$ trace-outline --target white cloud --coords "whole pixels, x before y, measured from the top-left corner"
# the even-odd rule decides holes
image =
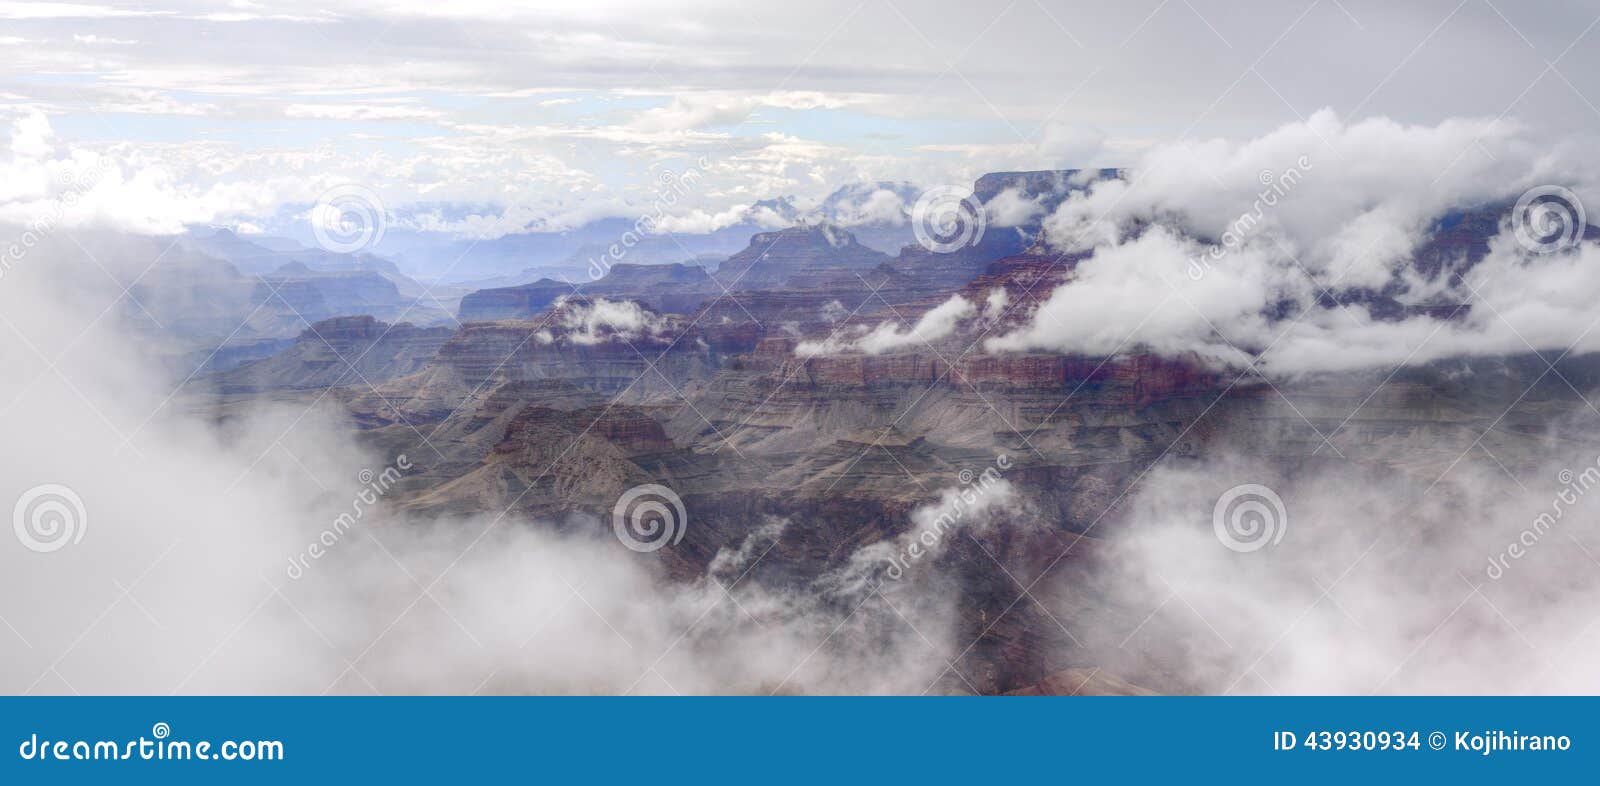
[[[990,469],[967,484],[938,489],[937,500],[915,507],[909,515],[912,526],[897,537],[876,542],[855,551],[843,566],[820,579],[817,583],[829,591],[853,595],[868,590],[878,577],[886,575],[897,581],[917,571],[931,572],[931,566],[963,532],[979,534],[1006,523],[1009,517],[1023,510],[1020,496],[1011,482],[1000,476],[998,470]]]
[[[835,206],[834,223],[847,227],[867,224],[895,226],[904,225],[908,220],[910,209],[901,195],[887,189],[876,189],[863,196],[859,202],[846,202]]]
[[[1454,259],[1443,273],[1426,280],[1409,267],[1434,221],[1452,211],[1514,201],[1525,188],[1545,182],[1568,183],[1595,205],[1596,158],[1570,140],[1551,146],[1509,122],[1450,120],[1435,126],[1404,126],[1381,118],[1348,125],[1324,111],[1253,140],[1235,144],[1219,141],[1157,147],[1123,180],[1102,181],[1064,203],[1046,222],[1049,240],[1062,250],[1094,250],[1042,303],[1028,324],[985,342],[989,351],[1051,350],[1098,355],[1137,350],[1197,356],[1218,365],[1243,368],[1259,353],[1261,370],[1283,374],[1424,362],[1448,356],[1526,351],[1525,337],[1536,349],[1565,349],[1599,313],[1600,282],[1583,264],[1600,252],[1589,246],[1563,254],[1531,256],[1504,229],[1489,258],[1456,281],[1462,259]],[[1329,309],[1321,303],[1324,290],[1385,289],[1402,305],[1469,303],[1471,311],[1454,322],[1423,315],[1385,322],[1360,303]]]
[[[41,112],[31,112],[16,118],[13,122],[10,135],[10,150],[17,157],[37,158],[49,154],[53,147],[51,139],[52,134],[48,119]]]
[[[0,19],[27,20],[62,19],[101,19],[117,17],[130,17],[156,15],[169,12],[161,12],[118,8],[104,5],[51,2],[0,2]]]
[[[984,206],[988,213],[988,223],[997,228],[1014,227],[1030,222],[1044,212],[1043,196],[1029,198],[1023,195],[1021,187],[1012,187],[1004,190],[989,200]]]
[[[1038,144],[1038,152],[1047,162],[1043,168],[1058,169],[1087,168],[1100,157],[1107,143],[1106,135],[1097,129],[1062,123],[1052,123],[1042,131]]]
[[[904,330],[894,322],[883,322],[875,328],[850,338],[842,337],[838,332],[821,341],[803,341],[796,346],[796,354],[803,357],[858,351],[871,355],[881,354],[909,346],[920,347],[951,335],[960,322],[973,316],[976,312],[975,304],[960,295],[952,295],[949,299],[922,315],[910,329]]]
[[[983,312],[983,319],[992,322],[997,320],[1004,314],[1009,301],[1009,292],[1003,287],[994,287],[986,297]]]
[[[586,302],[576,301],[564,296],[556,300],[552,307],[559,315],[555,324],[566,330],[560,337],[574,344],[591,345],[613,341],[632,341],[644,337],[658,337],[671,327],[670,319],[664,315],[646,310],[636,301],[615,301],[599,298]]]
[[[133,45],[139,42],[127,39],[112,38],[90,34],[86,35],[73,34],[73,39],[75,43],[90,45]]]

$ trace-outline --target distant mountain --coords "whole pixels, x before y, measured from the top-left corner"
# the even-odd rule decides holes
[[[370,254],[344,254],[302,245],[292,239],[266,235],[241,235],[227,228],[193,227],[180,241],[185,247],[229,262],[242,273],[259,274],[271,272],[290,262],[298,262],[313,270],[369,270],[399,276],[399,269],[392,261]]]
[[[187,379],[192,373],[223,371],[282,351],[311,324],[335,317],[374,317],[390,321],[407,321],[426,326],[452,322],[455,294],[446,293],[446,306],[432,300],[418,283],[398,273],[390,262],[371,256],[347,259],[286,241],[203,228],[176,238],[122,236],[80,231],[74,239],[97,258],[154,260],[131,268],[108,271],[129,291],[118,306],[143,344],[158,351],[175,379]]]
[[[229,229],[212,227],[192,227],[180,240],[181,245],[193,251],[227,262],[240,272],[249,275],[284,275],[286,271],[302,270],[306,273],[372,273],[390,281],[399,297],[417,301],[429,309],[453,310],[466,289],[424,284],[404,274],[393,261],[370,253],[337,253],[320,248],[303,246],[294,239],[269,235],[241,235]]]
[[[705,270],[697,266],[677,264],[657,265],[618,264],[597,281],[585,280],[577,284],[546,278],[519,286],[482,289],[462,298],[458,319],[463,322],[529,318],[544,310],[559,298],[580,295],[636,300],[654,309],[677,313],[691,312],[720,291]]]
[[[408,274],[424,280],[475,288],[516,285],[545,277],[575,281],[593,280],[590,271],[598,266],[601,271],[616,264],[669,264],[706,258],[721,259],[743,247],[750,235],[762,228],[740,224],[704,234],[636,235],[634,218],[604,218],[567,231],[510,234],[495,238],[476,239],[390,228],[379,250],[394,259]],[[633,243],[625,247],[625,237]]]
[[[375,266],[393,262],[396,271],[417,279],[471,289],[514,286],[546,278],[575,281],[590,280],[616,264],[648,265],[693,262],[712,270],[717,262],[744,248],[752,235],[802,224],[832,224],[849,229],[863,245],[892,255],[914,238],[908,216],[922,190],[909,182],[884,181],[849,184],[812,203],[788,195],[761,200],[740,211],[732,223],[704,232],[680,231],[638,234],[638,216],[608,217],[558,231],[528,231],[484,239],[416,229],[392,221],[373,254],[327,255],[339,259],[305,260],[306,254],[320,254],[288,238],[246,237],[223,231],[196,239],[196,246],[237,263],[245,271],[256,261],[272,270],[269,259],[304,259],[312,269],[331,269],[336,265]],[[477,206],[477,210],[492,214],[493,206]]]
[[[722,286],[734,290],[787,289],[810,288],[829,281],[852,279],[852,273],[867,273],[890,259],[888,255],[861,244],[851,232],[830,224],[798,226],[754,235],[746,248],[723,263],[715,276]]]

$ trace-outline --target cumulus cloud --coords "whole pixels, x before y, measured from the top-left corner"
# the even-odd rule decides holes
[[[1230,363],[1243,361],[1246,355],[1211,330],[1212,324],[1236,325],[1253,340],[1265,335],[1268,319],[1260,311],[1273,297],[1297,283],[1290,271],[1246,260],[1243,255],[1196,281],[1184,280],[1183,269],[1198,245],[1158,226],[1127,243],[1102,245],[1093,256],[1078,265],[1071,280],[1050,293],[1026,327],[986,341],[985,350],[993,352],[1048,348],[1091,355],[1109,355],[1142,347],[1173,356],[1195,351],[1210,359]],[[1184,301],[1172,292],[1182,280]]]
[[[860,331],[853,337],[839,335],[841,330],[820,341],[806,341],[796,345],[796,354],[803,357],[858,351],[871,355],[883,354],[908,346],[920,346],[952,335],[959,323],[973,316],[977,310],[973,303],[960,295],[953,296],[924,314],[907,330],[895,322],[888,320],[869,330]]]
[[[999,319],[1004,314],[1009,301],[1009,292],[1003,287],[996,287],[989,292],[985,299],[983,318],[991,322]]]
[[[1025,195],[1021,187],[1012,187],[1004,190],[986,202],[984,206],[988,213],[988,222],[995,227],[1015,227],[1030,222],[1044,212],[1043,195],[1031,198]]]
[[[897,226],[905,224],[908,219],[910,209],[902,195],[891,190],[877,187],[864,195],[857,201],[843,201],[833,206],[833,214],[829,220],[843,226],[854,226],[867,224]]]
[[[1408,126],[1377,118],[1347,125],[1327,110],[1253,140],[1237,144],[1220,141],[1157,147],[1126,178],[1102,181],[1067,200],[1045,221],[1048,241],[1059,251],[1090,253],[1042,303],[1027,325],[987,341],[989,351],[1051,350],[1103,355],[1140,348],[1171,355],[1195,355],[1223,366],[1247,368],[1258,355],[1261,371],[1288,374],[1423,362],[1450,356],[1567,348],[1600,313],[1582,305],[1600,295],[1584,264],[1598,252],[1587,242],[1557,253],[1535,253],[1516,240],[1517,219],[1503,226],[1484,261],[1469,266],[1463,248],[1444,248],[1438,269],[1424,270],[1413,261],[1441,220],[1466,210],[1509,207],[1525,190],[1548,183],[1568,186],[1581,202],[1598,202],[1595,158],[1574,142],[1549,143],[1508,122],[1453,120],[1433,126]],[[1449,311],[1427,307],[1468,306],[1448,320]],[[1585,336],[1582,350],[1600,346]]]
[[[35,109],[11,116],[8,145],[12,155],[0,164],[0,220],[21,226],[44,222],[54,226],[115,228],[147,234],[175,234],[190,224],[223,222],[224,217],[247,215],[270,215],[292,197],[314,202],[320,180],[279,175],[255,182],[213,182],[203,185],[187,182],[180,172],[149,156],[118,149],[92,150],[64,143],[55,136],[48,117]]]
[[[577,345],[593,345],[615,340],[622,341],[659,337],[671,327],[670,317],[646,309],[634,300],[614,301],[603,298],[590,299],[561,296],[551,307],[557,314],[551,325],[561,328],[560,339]],[[535,336],[542,343],[550,343],[556,340],[553,332],[546,330]]]

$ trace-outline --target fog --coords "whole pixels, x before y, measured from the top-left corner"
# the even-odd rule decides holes
[[[283,397],[216,415],[195,384],[163,372],[161,339],[127,326],[138,310],[121,291],[150,261],[106,236],[81,242],[62,235],[30,249],[0,281],[0,426],[13,449],[0,454],[0,499],[31,501],[0,554],[2,689],[12,693],[912,693],[960,689],[961,668],[946,669],[974,635],[960,625],[961,587],[938,569],[946,532],[915,566],[903,556],[951,503],[953,490],[940,490],[908,515],[906,534],[863,549],[807,587],[763,587],[751,569],[782,531],[805,521],[752,521],[747,540],[718,554],[705,578],[686,582],[668,580],[655,557],[619,545],[608,522],[582,517],[556,523],[492,515],[430,519],[406,515],[387,498],[363,502],[363,490],[422,457],[379,454],[364,447],[333,398]],[[1595,520],[1599,414],[1576,400],[1511,452],[1480,450],[1418,463],[1380,459],[1265,460],[1260,447],[1240,443],[1193,458],[1167,457],[1140,479],[1093,536],[1106,544],[1088,585],[1038,588],[1059,618],[1080,625],[1060,593],[1091,592],[1116,625],[1050,657],[1165,690],[1232,693],[1590,692],[1600,675],[1580,654],[1593,642],[1600,546]],[[1055,526],[1026,502],[1053,492],[1018,476],[1005,478],[955,526],[984,533],[1011,526]],[[1222,512],[1251,551],[1228,549],[1213,523],[1216,500],[1243,483],[1267,487],[1283,502],[1252,509],[1271,518],[1273,541],[1256,543],[1249,515]],[[884,581],[884,569],[899,561],[907,579]],[[361,513],[346,529],[335,523],[355,509]]]
[[[921,693],[946,666],[950,596],[897,586],[778,591],[762,587],[745,572],[770,544],[771,525],[751,527],[751,541],[718,557],[710,576],[691,583],[669,583],[652,554],[629,551],[612,536],[610,522],[579,518],[561,529],[507,515],[428,520],[405,517],[376,491],[419,457],[378,455],[358,445],[353,427],[331,398],[259,403],[216,419],[191,384],[169,398],[181,378],[162,373],[160,340],[126,328],[136,305],[121,297],[123,285],[151,260],[113,251],[92,257],[61,235],[32,247],[0,280],[0,426],[11,449],[0,454],[0,497],[21,501],[15,534],[0,551],[1,689],[11,693],[718,693]]]
[[[1546,437],[1548,452],[1516,476],[1478,449],[1439,477],[1439,468],[1409,471],[1375,463],[1313,462],[1292,468],[1238,451],[1197,460],[1166,462],[1147,475],[1133,495],[1109,554],[1105,587],[1132,614],[1124,637],[1101,656],[1123,674],[1160,675],[1193,692],[1287,694],[1462,694],[1593,693],[1600,689],[1600,667],[1584,655],[1593,648],[1600,595],[1600,532],[1594,523],[1600,495],[1588,493],[1600,483],[1594,426],[1600,417],[1588,412],[1587,428]],[[1229,534],[1222,536],[1213,520],[1214,504],[1237,485],[1261,484],[1283,503],[1248,509],[1249,494],[1217,514]]]

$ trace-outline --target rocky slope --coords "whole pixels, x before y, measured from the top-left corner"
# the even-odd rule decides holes
[[[330,318],[309,326],[286,350],[218,375],[214,379],[219,391],[228,394],[284,389],[317,389],[347,385],[370,385],[416,372],[433,359],[438,350],[453,334],[449,328],[420,328],[408,323],[392,325],[367,316]]]

